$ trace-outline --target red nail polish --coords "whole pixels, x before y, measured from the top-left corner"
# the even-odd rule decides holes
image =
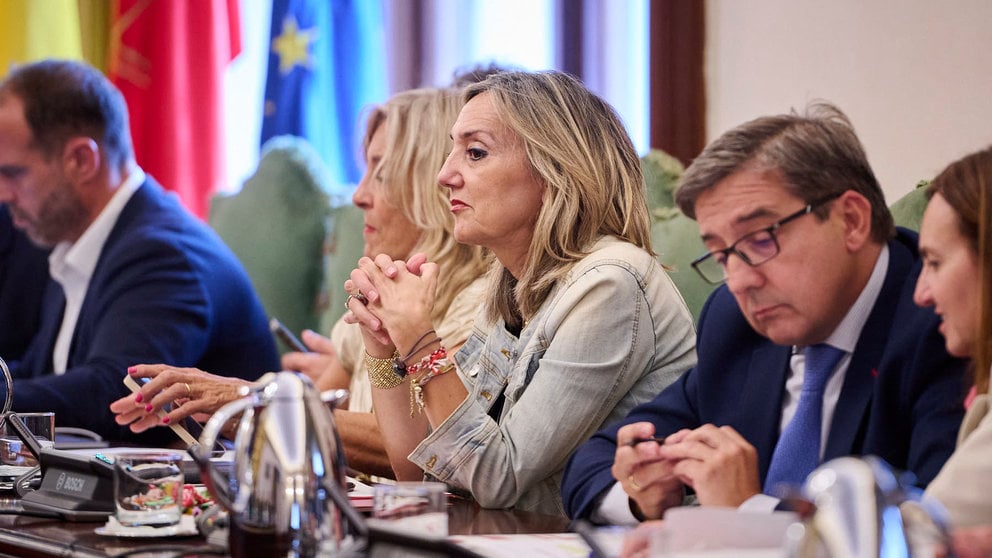
[[[162,423],[164,424],[168,424],[170,421],[170,417],[166,416],[162,418]]]
[[[129,366],[127,370],[128,374],[132,374],[136,373],[137,369],[136,366]]]
[[[143,396],[141,393],[137,393],[135,397],[135,402],[137,403],[141,403],[143,400]]]
[[[147,404],[149,405],[146,405],[145,410],[146,412],[150,412],[153,410],[153,406],[151,404]]]

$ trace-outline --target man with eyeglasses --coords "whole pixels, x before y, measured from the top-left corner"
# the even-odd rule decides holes
[[[681,210],[697,221],[707,252],[690,264],[709,282],[725,284],[713,293],[701,312],[697,342],[698,365],[653,400],[634,409],[622,422],[597,433],[572,456],[562,479],[563,501],[570,517],[620,524],[661,517],[666,509],[695,500],[700,504],[771,510],[820,463],[844,455],[878,455],[897,468],[912,472],[922,487],[931,480],[952,451],[961,419],[964,363],[947,355],[934,312],[914,306],[911,298],[919,269],[915,233],[896,228],[862,147],[845,115],[829,104],[815,104],[804,115],[790,114],[759,118],[731,130],[709,145],[684,173],[675,197]]]

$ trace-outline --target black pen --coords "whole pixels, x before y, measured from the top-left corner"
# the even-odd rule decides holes
[[[629,447],[633,447],[640,443],[649,442],[654,442],[660,445],[664,444],[665,438],[663,437],[651,437],[649,438],[635,438],[631,440],[625,444]]]

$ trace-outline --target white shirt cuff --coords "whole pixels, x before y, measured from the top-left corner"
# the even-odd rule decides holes
[[[781,500],[764,494],[756,494],[745,501],[738,507],[738,511],[760,513],[773,513]]]
[[[640,523],[630,510],[629,497],[623,489],[620,483],[614,483],[607,493],[590,515],[591,521],[598,524],[621,525],[636,525]]]

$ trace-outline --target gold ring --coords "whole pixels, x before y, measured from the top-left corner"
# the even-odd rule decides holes
[[[187,393],[187,399],[189,399],[192,397],[191,388],[189,384],[184,382],[184,385],[186,389]]]
[[[638,484],[634,478],[633,474],[629,474],[631,475],[628,475],[628,482],[632,489],[636,492],[642,491],[642,487]]]

